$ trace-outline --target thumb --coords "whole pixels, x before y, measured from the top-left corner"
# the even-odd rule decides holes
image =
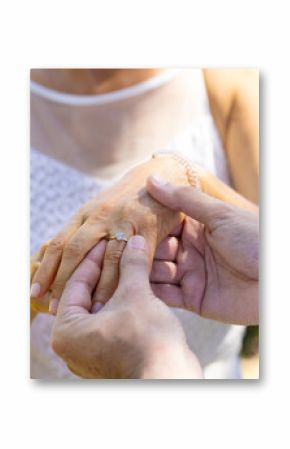
[[[118,288],[123,288],[127,290],[136,290],[141,289],[142,292],[149,287],[149,249],[146,240],[141,235],[135,235],[129,239],[122,255],[120,266],[120,279]]]
[[[147,190],[154,199],[171,209],[181,211],[187,215],[205,224],[210,228],[213,226],[216,220],[222,218],[227,208],[227,204],[204,193],[195,187],[187,187],[175,185],[165,181],[158,176],[151,175],[147,180]]]

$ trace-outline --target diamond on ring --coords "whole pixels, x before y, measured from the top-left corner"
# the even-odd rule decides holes
[[[125,240],[127,240],[126,237],[125,233],[120,231],[119,231],[115,233],[115,236],[116,240],[120,241]]]
[[[117,231],[115,234],[108,237],[108,240],[112,240],[123,241],[127,242],[128,240],[125,233],[121,231]]]

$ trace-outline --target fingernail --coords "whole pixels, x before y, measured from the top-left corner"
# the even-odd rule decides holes
[[[57,298],[53,298],[50,300],[49,307],[49,313],[52,315],[56,315],[57,313],[57,312],[59,301]]]
[[[157,186],[163,187],[164,186],[169,183],[158,175],[154,174],[152,175],[151,176],[151,181]]]
[[[38,297],[40,293],[41,287],[39,283],[33,283],[31,286],[30,295],[31,297],[36,298]]]
[[[97,303],[94,303],[91,309],[91,313],[95,314],[95,313],[99,312],[99,311],[103,306],[104,305],[100,302],[95,302]]]
[[[146,249],[146,242],[144,238],[141,236],[138,235],[131,237],[128,242],[128,245],[130,248],[144,250]]]

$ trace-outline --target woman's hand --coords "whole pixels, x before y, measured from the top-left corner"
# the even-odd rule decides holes
[[[182,165],[171,157],[164,156],[149,161],[132,170],[126,175],[114,186],[106,190],[83,206],[74,216],[70,222],[45,246],[41,248],[41,261],[38,260],[32,283],[31,292],[34,308],[40,311],[47,310],[47,298],[48,290],[51,299],[59,299],[66,283],[75,269],[92,247],[96,245],[99,241],[120,231],[128,238],[136,233],[142,235],[148,243],[151,263],[157,244],[162,240],[182,221],[183,214],[166,208],[152,198],[147,192],[145,186],[147,177],[152,173],[158,174],[167,180],[183,186],[189,185],[186,171]],[[111,240],[107,242],[100,281],[94,295],[94,301],[105,302],[111,297],[118,283],[119,261],[125,245],[124,241]]]

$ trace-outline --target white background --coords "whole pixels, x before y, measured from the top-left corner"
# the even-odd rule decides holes
[[[1,348],[1,424],[0,445],[6,449],[19,447],[36,448],[86,447],[115,448],[218,448],[289,447],[289,302],[290,265],[289,260],[289,184],[290,180],[289,161],[289,103],[289,14],[286,10],[288,1],[174,1],[66,1],[10,1],[0,11],[1,79],[1,118],[0,122],[1,166],[1,258],[1,310],[0,314]],[[261,69],[261,159],[262,184],[261,235],[262,251],[261,274],[261,341],[261,381],[223,382],[107,382],[47,383],[29,380],[28,266],[29,198],[28,174],[29,124],[29,98],[28,93],[29,67],[144,66],[252,66]]]

